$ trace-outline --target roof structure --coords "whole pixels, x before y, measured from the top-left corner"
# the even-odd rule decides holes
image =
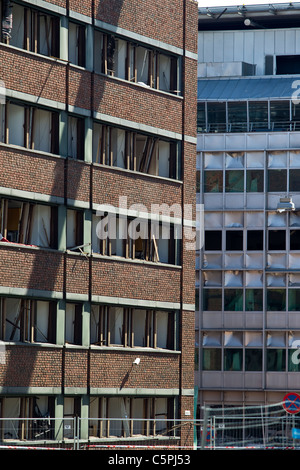
[[[268,3],[261,5],[244,5],[217,7],[199,7],[198,16],[198,30],[215,30],[238,29],[255,28],[253,29],[264,28],[276,28],[299,27],[300,23],[300,2],[288,2],[277,4]]]

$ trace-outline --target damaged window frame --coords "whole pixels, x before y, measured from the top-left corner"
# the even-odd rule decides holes
[[[0,333],[2,341],[14,342],[37,343],[47,343],[56,344],[56,333],[57,301],[48,301],[36,299],[20,298],[12,298],[0,297],[0,322],[1,326]]]
[[[114,347],[120,346],[130,348],[148,348],[168,350],[177,350],[177,333],[178,313],[175,311],[158,310],[135,308],[114,306],[100,305],[93,304],[92,307],[90,328],[91,330],[91,344],[99,346]],[[137,332],[143,334],[138,336]]]
[[[1,418],[5,418],[1,427],[0,437],[4,442],[9,435],[16,439],[24,441],[26,440],[55,439],[54,434],[54,422],[51,418],[55,418],[55,396],[42,396],[4,396],[0,398],[0,408]]]
[[[179,83],[179,59],[176,55],[154,49],[138,43],[127,40],[113,34],[95,29],[95,58],[94,60],[96,73],[101,73],[105,75],[122,79],[154,89],[177,95],[181,94]],[[123,57],[119,50],[119,44],[124,51]],[[165,64],[166,70],[162,70]]]
[[[116,256],[129,259],[168,264],[179,266],[181,263],[180,253],[181,249],[181,238],[180,227],[172,223],[166,224],[159,222],[154,222],[148,219],[132,219],[121,215],[110,213],[103,213],[102,215],[94,214],[93,219],[93,232],[95,236],[92,246],[94,253],[107,256]]]
[[[180,180],[181,176],[180,153],[179,143],[175,141],[159,138],[155,136],[139,133],[130,130],[108,125],[94,120],[93,131],[93,162],[97,164],[106,165],[111,167],[115,167],[151,175],[173,179]],[[162,154],[161,160],[160,153]]]
[[[16,145],[31,150],[42,151],[53,154],[59,154],[59,112],[50,110],[46,108],[37,107],[13,100],[7,100],[6,105],[1,105],[2,115],[2,131],[1,140],[6,144]],[[49,125],[46,130],[49,136],[47,140],[39,134],[45,131],[40,127],[42,124],[41,115],[44,114],[44,125]],[[19,133],[17,137],[12,125],[19,125]],[[22,121],[18,123],[15,114],[18,113],[18,119]]]
[[[151,436],[156,436],[167,433],[168,435],[177,436],[177,432],[175,424],[176,406],[176,400],[172,397],[165,397],[161,396],[152,397],[108,396],[99,397],[93,396],[90,399],[90,421],[91,425],[90,432],[90,437],[96,437],[103,438],[116,437]]]
[[[2,238],[1,242],[8,242],[26,245],[31,245],[38,246],[42,248],[53,249],[57,250],[58,244],[58,206],[52,206],[14,199],[0,198],[0,231]],[[33,234],[34,223],[38,224],[38,227],[42,229],[42,234]],[[40,207],[41,210],[48,210],[48,219],[44,220],[42,215],[38,212]]]
[[[58,16],[23,5],[8,1],[2,0],[2,28],[1,41],[22,49],[28,51],[50,57],[59,58],[60,38],[60,20]],[[18,15],[14,15],[14,9],[18,9],[20,13],[19,19],[19,27],[23,33],[19,38],[14,39],[14,25]]]

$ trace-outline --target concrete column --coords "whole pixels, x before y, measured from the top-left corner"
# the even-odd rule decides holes
[[[65,341],[65,316],[66,304],[65,300],[59,300],[57,304],[57,319],[56,326],[57,324],[56,343],[58,345],[64,345]]]

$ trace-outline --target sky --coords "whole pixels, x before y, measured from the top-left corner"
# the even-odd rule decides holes
[[[271,4],[286,3],[291,3],[281,0],[228,0],[198,0],[198,3],[199,7],[204,7],[225,6],[232,6],[251,5]]]

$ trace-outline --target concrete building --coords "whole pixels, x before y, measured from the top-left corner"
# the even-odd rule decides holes
[[[196,308],[196,383],[198,387],[198,405],[208,404],[215,407],[274,404],[281,402],[287,393],[299,390],[299,360],[297,350],[300,337],[300,137],[299,77],[300,69],[300,3],[292,3],[206,8],[199,8],[198,59],[198,83],[197,204],[204,204],[204,246],[197,254],[196,291],[199,302]]]
[[[174,443],[192,444],[194,434],[184,426],[165,434],[180,419],[192,419],[194,410],[194,263],[195,251],[190,248],[195,227],[189,208],[195,204],[197,41],[197,3],[192,0],[141,1],[133,0],[61,0],[9,1],[1,0],[2,26],[0,52],[1,73],[0,212],[1,251],[0,322],[1,357],[0,372],[0,441],[32,442],[37,439],[62,445],[76,434],[82,443],[140,439],[175,439]],[[45,415],[49,420],[39,433],[31,424]],[[173,213],[174,206],[182,211]]]

